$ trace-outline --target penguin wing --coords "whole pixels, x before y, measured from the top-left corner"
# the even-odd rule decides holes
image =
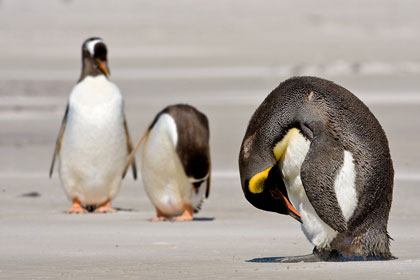
[[[55,162],[55,160],[61,149],[62,140],[64,135],[67,123],[67,120],[69,108],[69,104],[67,104],[64,116],[62,122],[57,139],[51,165],[50,167],[49,176],[51,179],[53,171]]]
[[[307,197],[318,215],[324,222],[338,232],[342,232],[347,230],[347,223],[338,202],[334,188],[334,183],[336,175],[342,165],[344,156],[342,148],[334,138],[321,133],[314,137],[311,143],[309,150],[301,167],[301,178]]]
[[[128,154],[130,155],[133,149],[131,139],[129,132],[128,127],[125,116],[124,117],[124,126],[126,138],[126,142]],[[137,177],[137,171],[135,158],[134,157],[131,163],[133,175],[133,177],[136,181]],[[125,176],[125,171],[124,174]]]
[[[209,164],[209,168],[207,180],[207,184],[206,189],[205,196],[206,200],[209,196],[210,191],[211,175],[211,161]]]
[[[143,140],[147,138],[150,131],[150,129],[148,129],[141,137],[136,144],[134,148],[133,147],[129,155],[127,162],[125,166],[122,174],[122,178],[124,178],[129,167],[135,159],[135,154],[140,146],[142,144]],[[128,129],[125,131],[127,131],[126,133],[128,136]],[[136,169],[133,169],[133,173],[134,171]],[[134,162],[134,166],[135,168],[135,164]]]

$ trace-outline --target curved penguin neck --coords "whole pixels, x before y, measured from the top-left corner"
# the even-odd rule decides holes
[[[84,80],[87,76],[95,77],[99,75],[104,75],[107,79],[107,77],[99,68],[94,62],[91,58],[86,58],[85,56],[82,61],[82,68],[81,75],[78,81],[78,83],[79,83]]]

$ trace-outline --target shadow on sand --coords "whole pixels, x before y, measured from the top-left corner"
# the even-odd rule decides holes
[[[135,211],[134,209],[130,208],[125,208],[115,207],[115,210],[117,210],[117,212],[131,212]]]
[[[202,222],[209,222],[215,220],[215,218],[213,217],[195,217],[194,216],[193,221]]]
[[[42,195],[39,193],[34,191],[32,192],[24,193],[18,196],[21,197],[27,197],[34,198],[39,197]]]
[[[316,260],[304,261],[299,261],[302,262],[343,262],[364,261],[385,261],[384,259],[376,257],[365,257],[357,256],[352,258],[348,258],[342,256],[335,258],[331,258],[327,260],[322,260],[314,261]],[[292,258],[296,258],[294,257],[264,257],[262,258],[256,258],[248,260],[246,260],[246,262],[259,263],[294,263],[289,261]],[[398,259],[398,258],[394,256],[389,260],[394,260]]]

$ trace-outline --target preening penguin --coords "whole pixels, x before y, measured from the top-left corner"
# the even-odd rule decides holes
[[[209,196],[210,184],[210,173],[209,128],[207,117],[192,106],[181,104],[169,106],[159,112],[145,134],[138,142],[129,159],[126,170],[143,140],[144,144],[141,165],[142,179],[146,192],[156,209],[157,215],[151,220],[155,221],[171,219],[186,221],[193,219],[193,212],[199,211],[204,198]]]
[[[124,102],[118,87],[108,80],[109,70],[107,63],[107,47],[101,38],[89,38],[82,44],[82,71],[80,79],[71,92],[57,140],[50,171],[50,178],[52,174],[56,157],[59,159],[59,173],[61,181],[68,196],[72,201],[72,206],[66,213],[78,213],[87,212],[86,208],[96,208],[95,212],[112,212],[116,210],[111,208],[110,201],[116,196],[122,180],[121,175],[132,148],[130,137],[124,113]],[[136,168],[134,160],[132,164],[134,178],[136,178]]]
[[[240,149],[239,163],[242,188],[248,201],[258,208],[292,216],[302,223],[302,229],[308,240],[316,246],[312,255],[284,258],[285,262],[338,260],[343,258],[356,259],[388,259],[392,257],[389,248],[390,237],[387,232],[387,225],[392,198],[394,172],[387,139],[381,125],[367,107],[349,91],[332,82],[314,77],[295,77],[285,81],[272,91],[255,112],[250,121]]]

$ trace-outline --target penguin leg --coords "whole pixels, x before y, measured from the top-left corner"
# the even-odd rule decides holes
[[[157,207],[156,209],[156,216],[152,218],[152,220],[150,221],[154,222],[163,221],[167,221],[168,219]]]
[[[99,205],[94,211],[94,213],[115,213],[116,211],[117,210],[111,207],[111,202],[109,198],[108,200],[104,202],[105,203]]]
[[[182,215],[178,216],[177,216],[173,219],[176,221],[192,221],[193,219],[193,214],[194,210],[192,206],[188,205],[185,205],[185,209]]]
[[[77,213],[75,214],[84,213],[88,213],[88,211],[84,208],[83,207],[80,202],[77,198],[74,198],[72,202],[72,207],[70,209],[66,210],[66,213],[68,214]]]

